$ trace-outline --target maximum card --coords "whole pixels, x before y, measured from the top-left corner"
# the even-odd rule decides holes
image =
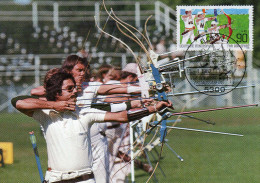
[[[231,50],[253,50],[253,6],[177,6],[177,50],[200,50],[208,48],[213,49],[215,47],[219,47],[223,44],[225,44],[225,48]]]

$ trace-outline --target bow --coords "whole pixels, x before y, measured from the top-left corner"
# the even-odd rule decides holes
[[[150,51],[150,60],[148,60],[150,68],[151,68],[153,77],[155,82],[154,85],[155,88],[157,93],[157,99],[160,101],[167,101],[168,99],[165,90],[164,78],[162,77],[160,72],[159,71],[159,65],[157,61],[158,59],[158,54],[157,54],[151,50]],[[160,142],[163,142],[167,132],[166,127],[167,114],[167,110],[164,110],[162,113],[161,112],[163,120],[161,121],[160,138]],[[149,131],[146,132],[150,132],[150,129]]]
[[[217,14],[217,9],[214,9],[214,16],[217,17],[218,13]],[[217,22],[218,22],[216,17],[215,20]]]
[[[227,17],[228,21],[228,25],[230,25],[229,28],[229,35],[227,39],[228,40],[231,36],[233,32],[232,28],[231,27],[231,22],[232,24],[231,17],[228,15],[222,10],[223,14]]]

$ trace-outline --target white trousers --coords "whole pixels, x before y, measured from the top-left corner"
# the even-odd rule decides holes
[[[109,147],[110,157],[109,156],[110,162],[110,183],[124,183],[127,176],[131,171],[130,166],[130,164],[127,163],[116,157],[119,150],[127,154],[129,150],[130,145],[129,147],[130,142],[129,137],[129,128],[125,126],[127,126],[127,124],[122,124],[124,125],[120,125],[120,127],[112,129],[107,130],[106,132],[108,139],[109,143]],[[123,135],[123,139],[121,139],[122,137]],[[124,165],[128,164],[127,166]]]
[[[194,40],[194,31],[193,30],[183,35],[183,38],[181,44],[187,44],[188,40],[190,39],[192,43]]]
[[[109,159],[108,148],[107,139],[101,135],[100,134],[100,138],[92,142],[92,148],[93,164],[92,168],[96,182],[99,183],[108,183],[109,181]]]

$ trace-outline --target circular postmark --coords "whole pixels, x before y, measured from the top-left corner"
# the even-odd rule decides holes
[[[185,75],[188,81],[192,87],[201,92],[208,95],[214,96],[226,94],[230,92],[238,86],[241,82],[245,74],[246,69],[245,60],[245,56],[243,51],[241,47],[234,39],[223,34],[208,33],[196,38],[195,39],[188,48],[185,53],[185,62],[183,62],[183,66]],[[234,43],[232,45],[228,44],[231,38]],[[241,63],[241,57],[243,58]],[[227,37],[230,39],[228,41]]]

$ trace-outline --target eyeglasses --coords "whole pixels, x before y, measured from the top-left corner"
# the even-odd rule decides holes
[[[62,89],[60,90],[65,90],[69,92],[70,93],[72,93],[73,92],[76,87],[77,90],[77,87],[73,86],[70,86],[66,89]]]

